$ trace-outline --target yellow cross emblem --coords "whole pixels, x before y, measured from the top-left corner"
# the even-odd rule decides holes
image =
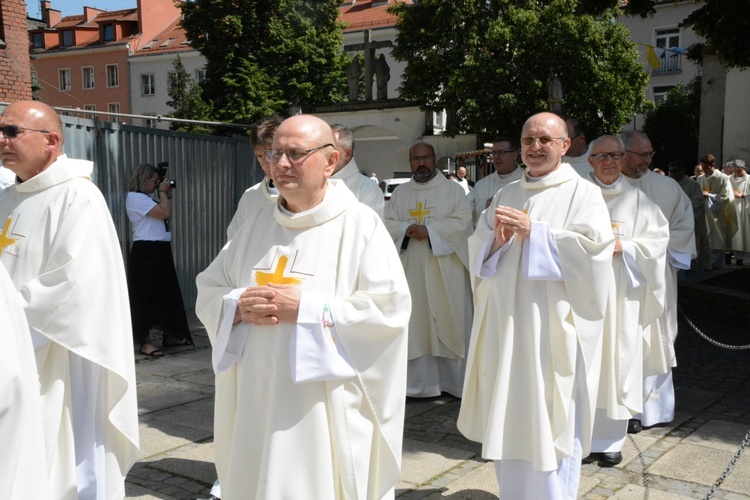
[[[288,257],[284,255],[280,256],[275,270],[271,273],[256,271],[256,281],[258,285],[265,286],[271,283],[278,284],[298,285],[303,281],[300,279],[288,277],[284,277],[285,269],[288,262]]]
[[[409,210],[409,215],[416,218],[419,225],[423,225],[424,218],[432,212],[428,209],[423,209],[423,204],[421,201],[417,203],[417,210]]]
[[[2,233],[0,233],[0,255],[2,255],[4,248],[13,244],[18,240],[7,236],[8,231],[10,227],[11,222],[11,218],[8,218],[3,228]]]

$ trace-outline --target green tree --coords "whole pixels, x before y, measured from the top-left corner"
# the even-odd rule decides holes
[[[700,44],[688,53],[691,58],[700,60],[701,49],[716,54],[720,61],[727,67],[745,68],[750,67],[750,39],[747,35],[750,30],[750,0],[694,0],[703,5],[694,11],[680,24],[680,28],[692,28],[694,32],[706,40],[706,44]],[[623,14],[645,17],[655,14],[655,5],[664,0],[629,0],[622,9]],[[580,0],[580,12],[590,13],[595,15],[623,4],[621,0]]]
[[[553,75],[557,76],[563,87],[562,110],[586,123],[592,136],[617,132],[644,104],[648,75],[638,60],[636,45],[629,40],[629,32],[614,21],[615,12],[612,8],[596,16],[576,14],[577,0],[421,0],[415,5],[396,3],[389,9],[399,17],[395,57],[407,63],[401,90],[402,96],[429,110],[449,109],[458,117],[446,132],[451,135],[464,131],[480,133],[485,140],[500,135],[518,135],[524,121],[531,114],[548,108],[548,82]]]
[[[251,123],[260,118],[275,113],[286,113],[289,103],[298,103],[303,110],[343,101],[346,95],[346,81],[345,68],[350,59],[341,52],[343,24],[337,21],[341,0],[193,0],[179,3],[183,16],[182,24],[192,45],[205,56],[207,79],[203,89],[203,98],[213,104],[215,120],[238,123]]]
[[[179,55],[173,61],[174,73],[170,74],[168,92],[170,99],[166,104],[175,110],[167,116],[174,118],[209,121],[211,120],[211,108],[202,99],[200,86],[186,71]],[[211,126],[188,123],[170,122],[170,129],[198,133],[210,133],[214,130]]]
[[[665,100],[658,103],[654,109],[646,114],[643,130],[649,137],[657,154],[654,158],[653,163],[655,167],[664,169],[671,160],[682,160],[690,167],[695,163],[698,156],[698,147],[700,112],[701,77],[697,76],[686,85],[680,83],[668,92]]]

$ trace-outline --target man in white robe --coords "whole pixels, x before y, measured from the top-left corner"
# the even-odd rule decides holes
[[[357,166],[354,154],[355,142],[351,131],[339,124],[334,124],[332,127],[340,157],[332,178],[342,180],[360,202],[372,208],[382,219],[384,214],[384,198],[383,193],[376,182],[364,175]]]
[[[379,216],[358,202],[341,181],[329,180],[338,159],[332,129],[319,118],[300,114],[284,121],[275,133],[271,158],[272,177],[281,194],[277,205],[267,206],[246,222],[197,280],[198,292],[196,311],[207,330],[213,349],[213,367],[225,376],[217,377],[214,435],[216,465],[224,498],[272,498],[369,499],[392,498],[399,477],[405,400],[407,329],[410,306],[408,287],[396,253]]]
[[[501,137],[492,144],[492,164],[495,170],[493,174],[488,175],[476,182],[473,194],[473,221],[475,226],[483,211],[488,207],[496,193],[505,186],[520,179],[524,171],[518,164],[520,147],[517,138]]]
[[[588,161],[589,149],[588,142],[588,131],[582,122],[578,118],[569,117],[565,119],[568,136],[571,141],[571,145],[563,159],[563,163],[567,163],[583,178],[588,179],[591,172],[591,167]]]
[[[410,148],[410,164],[413,175],[411,180],[396,189],[386,207],[385,224],[399,252],[412,296],[413,308],[409,326],[409,357],[407,395],[411,397],[433,397],[445,392],[461,398],[465,366],[465,351],[471,326],[471,295],[468,273],[467,240],[472,231],[471,207],[462,187],[444,177],[436,168],[434,148],[430,145],[421,141]]]
[[[603,467],[613,467],[622,461],[621,451],[627,435],[628,420],[643,410],[643,349],[648,329],[664,312],[666,249],[669,237],[669,226],[658,206],[641,191],[628,183],[621,174],[624,148],[617,136],[605,135],[591,142],[588,160],[593,170],[589,179],[600,188],[608,209],[615,238],[613,264],[616,292],[616,300],[610,309],[610,316],[605,328],[598,404],[592,440],[592,452],[586,461],[596,462]]]
[[[234,215],[227,228],[227,236],[229,241],[246,220],[255,216],[264,206],[275,204],[279,193],[275,187],[271,177],[270,162],[265,153],[272,148],[273,135],[282,121],[279,116],[272,116],[261,120],[252,127],[250,137],[252,147],[257,160],[265,175],[264,179],[246,190],[241,197]]]
[[[458,429],[468,438],[482,443],[482,458],[495,460],[501,499],[576,499],[582,457],[588,455],[601,365],[602,332],[606,306],[613,290],[612,263],[614,239],[606,206],[599,189],[561,161],[569,143],[564,122],[553,113],[541,113],[528,118],[522,129],[522,157],[527,169],[520,182],[502,188],[482,216],[470,241],[472,272],[475,277],[475,310],[462,404],[458,419]]]
[[[620,134],[626,152],[623,163],[623,174],[628,182],[642,190],[659,208],[669,223],[670,236],[667,251],[665,312],[659,319],[658,328],[652,324],[651,337],[644,353],[644,412],[629,422],[628,433],[638,433],[644,427],[669,422],[674,419],[674,390],[672,378],[672,367],[676,366],[674,344],[677,334],[677,273],[679,269],[689,270],[691,261],[696,255],[693,212],[690,201],[678,184],[669,178],[649,170],[654,151],[648,136],[638,131],[627,131]]]
[[[470,196],[473,192],[474,183],[466,178],[467,173],[467,169],[464,165],[460,165],[456,171],[455,181],[464,189],[466,195]]]
[[[750,179],[747,174],[745,161],[740,159],[736,159],[732,161],[734,168],[734,172],[730,180],[732,186],[734,197],[733,207],[735,211],[737,223],[737,231],[733,237],[731,247],[738,266],[742,266],[745,260],[750,258],[750,205],[747,201],[747,196],[750,195]]]
[[[39,382],[31,339],[22,304],[14,286],[4,267],[0,264],[0,332],[3,348],[0,353],[0,431],[0,498],[7,499],[25,498],[45,500],[54,498],[50,491],[46,470],[39,465],[47,463],[39,388]]]
[[[51,494],[56,499],[80,498],[99,499],[121,498],[125,495],[124,478],[139,456],[138,421],[132,335],[127,287],[121,249],[107,205],[100,191],[91,181],[93,163],[69,158],[62,154],[63,132],[59,116],[48,106],[34,101],[19,101],[7,107],[0,118],[0,125],[6,129],[13,126],[15,139],[5,129],[0,144],[3,164],[19,177],[15,185],[0,191],[0,220],[4,221],[0,242],[0,260],[8,272],[22,301],[34,347],[41,389],[43,420]]]
[[[704,199],[703,192],[698,182],[687,174],[687,167],[683,161],[675,160],[668,164],[669,176],[673,178],[680,186],[690,201],[693,212],[697,255],[696,262],[696,266],[699,271],[712,271],[711,260],[704,210]]]
[[[706,155],[700,160],[705,173],[697,179],[703,191],[705,206],[705,214],[712,265],[714,269],[724,268],[726,262],[724,254],[731,248],[731,240],[736,230],[736,218],[731,204],[734,199],[734,193],[728,176],[715,168],[715,160],[713,155]]]

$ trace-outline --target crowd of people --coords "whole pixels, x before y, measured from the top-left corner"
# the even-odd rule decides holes
[[[406,400],[449,394],[462,399],[457,426],[466,438],[481,443],[482,456],[495,463],[501,498],[576,499],[582,461],[617,466],[627,434],[673,420],[677,282],[679,272],[742,265],[750,249],[746,196],[750,190],[743,160],[728,161],[720,173],[711,154],[701,158],[702,175],[691,179],[683,162],[671,162],[667,177],[648,168],[655,153],[648,136],[635,130],[588,140],[582,123],[545,112],[530,116],[517,137],[499,137],[492,145],[493,172],[469,187],[465,168],[452,183],[438,170],[435,146],[419,141],[408,150],[412,179],[396,188],[389,201],[356,164],[352,131],[310,115],[264,118],[252,128],[250,144],[266,177],[243,194],[227,231],[226,246],[197,278],[196,312],[210,338],[215,379],[214,449],[218,479],[211,494],[215,498],[393,498],[399,476]],[[146,356],[164,356],[150,337],[154,324],[163,329],[162,347],[191,344],[170,247],[171,186],[156,167],[146,163],[135,168],[125,203],[133,231],[128,280],[113,223],[101,194],[91,181],[92,163],[62,155],[62,124],[53,109],[39,102],[17,102],[0,115],[2,163],[14,173],[14,185],[0,191],[0,213],[5,220],[0,239],[1,314],[12,331],[0,382],[7,395],[0,410],[1,455],[19,466],[0,468],[0,496],[7,498],[124,498],[124,478],[140,452],[132,343]]]

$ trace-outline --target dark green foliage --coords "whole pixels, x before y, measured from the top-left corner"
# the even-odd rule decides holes
[[[643,131],[648,135],[657,154],[653,160],[653,165],[664,170],[669,162],[675,160],[682,160],[689,167],[688,171],[692,173],[692,166],[697,162],[700,113],[701,79],[699,75],[686,85],[679,84],[667,93],[666,100],[661,102],[650,112],[646,115]]]
[[[179,54],[173,62],[174,73],[170,75],[168,93],[170,99],[166,104],[175,110],[168,117],[184,119],[210,121],[210,106],[205,103],[202,98],[200,85],[188,74],[183,65]],[[212,133],[212,127],[205,125],[171,122],[170,129],[188,132],[203,133]]]
[[[629,40],[629,32],[614,21],[615,10],[606,10],[596,17],[575,13],[579,3],[575,0],[421,0],[415,5],[395,4],[390,9],[401,19],[394,56],[407,64],[401,91],[403,97],[414,100],[427,110],[455,109],[457,119],[446,132],[451,135],[465,131],[479,133],[485,140],[501,135],[519,136],[523,122],[533,113],[548,109],[548,83],[551,75],[557,75],[563,87],[562,112],[577,117],[588,126],[591,136],[617,132],[644,104],[648,75],[639,60],[636,45]]]

